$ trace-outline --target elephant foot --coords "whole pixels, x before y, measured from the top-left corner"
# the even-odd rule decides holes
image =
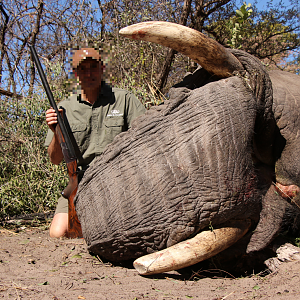
[[[133,264],[140,275],[151,275],[184,268],[205,260],[215,255],[229,247],[238,241],[242,237],[244,236],[251,226],[251,222],[250,218],[245,220],[232,220],[223,224],[222,228],[219,228],[207,231],[203,231],[192,238],[184,241],[158,252],[143,256],[135,260]]]

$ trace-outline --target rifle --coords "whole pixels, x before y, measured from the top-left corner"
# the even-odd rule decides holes
[[[58,109],[49,86],[45,75],[35,49],[33,45],[29,45],[34,62],[36,66],[42,82],[45,91],[50,102],[51,107],[56,111],[58,123],[55,129],[56,134],[57,134],[62,151],[64,159],[66,163],[69,177],[69,182],[66,188],[62,191],[62,196],[68,199],[68,232],[67,237],[71,238],[82,237],[81,225],[78,219],[75,208],[74,202],[74,198],[77,192],[78,184],[78,178],[77,159],[73,145],[62,116]]]

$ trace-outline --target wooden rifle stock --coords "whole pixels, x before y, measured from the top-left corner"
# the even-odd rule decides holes
[[[82,232],[80,223],[77,216],[74,204],[74,198],[77,192],[78,185],[77,160],[73,146],[62,116],[59,111],[55,102],[43,70],[36,52],[34,46],[30,44],[31,53],[36,66],[46,93],[52,107],[56,111],[58,123],[55,129],[62,151],[67,167],[69,178],[69,183],[62,193],[63,196],[68,199],[69,208],[68,217],[68,232],[67,237],[71,238],[82,237]]]
[[[70,153],[67,146],[63,135],[60,126],[58,125],[55,130],[59,140],[67,167],[69,178],[69,182],[67,186],[62,193],[63,197],[68,198],[68,230],[67,237],[72,238],[82,238],[82,232],[81,225],[78,218],[75,208],[74,202],[74,198],[77,192],[78,187],[77,164],[77,159],[70,157]]]

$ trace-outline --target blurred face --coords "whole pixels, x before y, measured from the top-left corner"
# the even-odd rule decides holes
[[[101,82],[103,73],[103,67],[102,63],[98,61],[91,58],[86,58],[88,59],[83,60],[74,71],[75,72],[75,76],[79,79],[80,84],[83,89],[94,89],[101,86]]]

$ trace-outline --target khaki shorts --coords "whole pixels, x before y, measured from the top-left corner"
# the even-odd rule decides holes
[[[58,199],[58,202],[56,207],[55,214],[60,213],[68,213],[68,199],[67,199],[62,196]]]

